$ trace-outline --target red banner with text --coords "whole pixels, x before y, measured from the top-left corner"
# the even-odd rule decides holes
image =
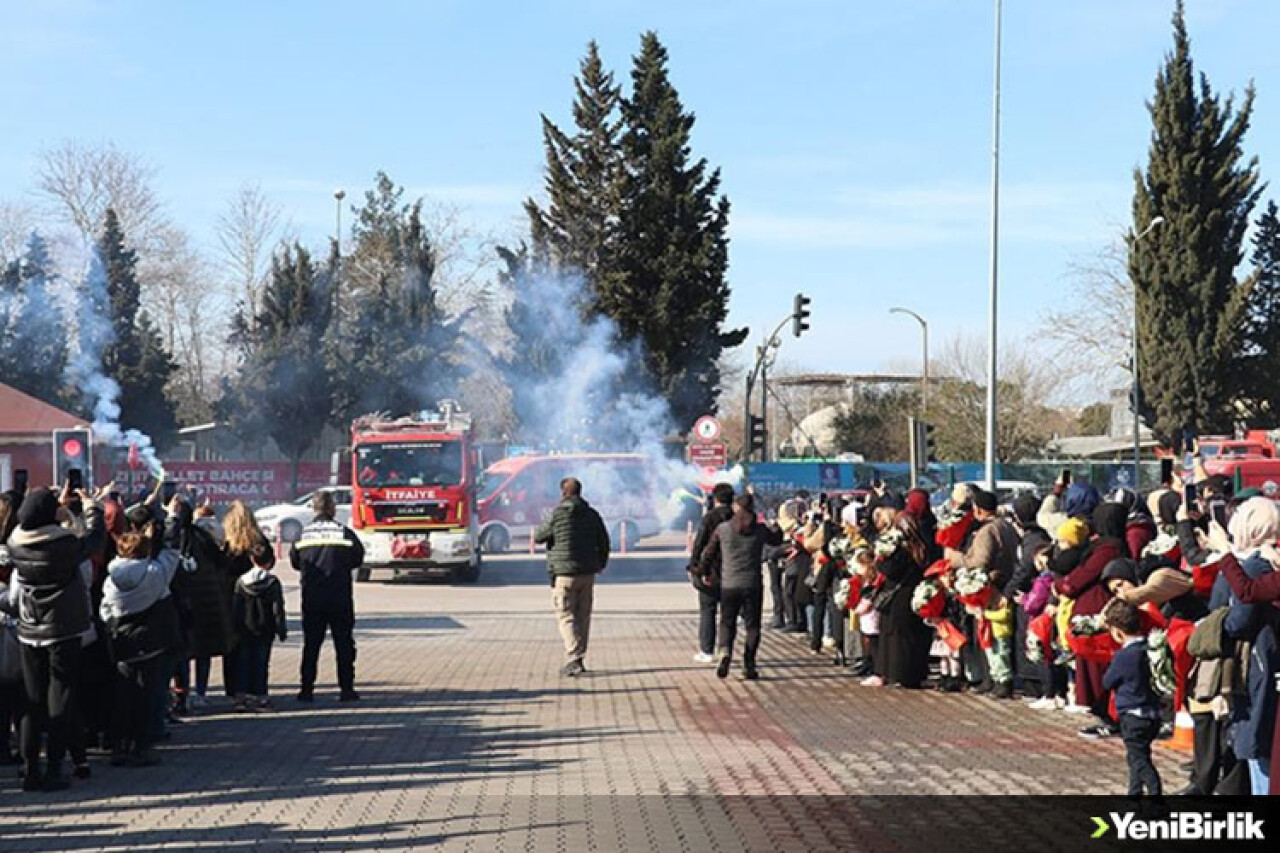
[[[304,462],[299,465],[297,495],[291,489],[292,467],[289,462],[165,462],[168,479],[196,492],[202,500],[206,496],[215,504],[228,504],[238,499],[253,506],[291,501],[301,495],[329,485],[329,464],[322,462]],[[136,499],[154,485],[146,470],[133,470],[123,466],[114,477],[117,489],[130,500]]]

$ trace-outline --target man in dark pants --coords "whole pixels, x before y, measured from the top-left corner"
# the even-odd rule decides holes
[[[728,483],[716,484],[712,492],[712,507],[703,517],[691,551],[688,572],[699,597],[699,652],[693,657],[696,663],[712,663],[714,658],[720,589],[705,584],[698,566],[698,562],[712,535],[718,526],[733,517],[734,490]]]
[[[762,553],[767,544],[780,544],[782,537],[780,529],[760,524],[755,516],[753,495],[745,494],[735,498],[732,518],[717,527],[702,555],[700,563],[703,575],[717,575],[721,591],[721,615],[717,677],[726,678],[730,668],[738,618],[742,616],[745,632],[744,675],[747,680],[757,679],[756,656],[761,637],[761,621],[763,600]]]
[[[356,647],[353,636],[354,622],[353,574],[363,564],[364,548],[352,530],[334,520],[336,508],[332,493],[320,490],[312,499],[312,509],[316,517],[304,529],[290,551],[290,563],[300,574],[304,642],[301,666],[301,688],[297,696],[299,702],[312,702],[319,654],[327,630],[332,632],[336,658],[341,702],[357,701],[359,696],[354,687]]]
[[[783,564],[788,550],[783,546],[767,546],[764,553],[764,558],[769,572],[771,609],[772,614],[770,628],[780,631],[786,627],[786,600],[784,594],[784,568]]]

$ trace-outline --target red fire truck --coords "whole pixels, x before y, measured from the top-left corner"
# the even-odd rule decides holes
[[[402,573],[445,574],[459,581],[474,582],[480,574],[481,557],[478,545],[478,517],[475,492],[480,468],[473,444],[470,416],[461,412],[452,401],[441,404],[440,412],[397,418],[375,415],[361,417],[352,426],[351,462],[352,470],[352,525],[366,548],[366,561],[360,579],[368,580],[370,569],[390,569],[396,577]]]

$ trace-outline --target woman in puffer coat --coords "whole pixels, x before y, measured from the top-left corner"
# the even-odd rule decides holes
[[[169,589],[180,561],[176,548],[167,548],[154,521],[141,532],[127,532],[116,540],[117,557],[109,565],[100,614],[109,631],[111,648],[119,676],[113,701],[113,766],[146,766],[159,763],[151,748],[158,733],[155,725],[157,701],[163,701],[168,679],[167,655],[181,643],[178,609]]]
[[[224,552],[209,524],[197,522],[193,508],[184,500],[178,499],[173,505],[174,519],[178,529],[178,546],[181,554],[190,558],[187,567],[194,567],[193,571],[177,572],[172,589],[184,619],[191,658],[194,663],[195,675],[192,693],[188,698],[192,707],[202,707],[207,693],[212,658],[225,656],[231,651],[231,601],[228,596]]]

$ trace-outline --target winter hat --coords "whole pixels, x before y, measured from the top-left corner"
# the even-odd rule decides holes
[[[1109,562],[1104,569],[1101,578],[1104,585],[1108,581],[1114,579],[1126,580],[1135,585],[1139,585],[1137,564],[1133,560],[1126,558],[1118,558]]]
[[[997,507],[997,502],[996,497],[993,493],[980,489],[976,488],[972,490],[973,496],[973,503],[976,508],[989,512],[994,512]]]
[[[1035,523],[1041,504],[1041,500],[1031,492],[1025,492],[1018,495],[1014,500],[1012,505],[1015,517],[1022,525],[1027,526]]]
[[[1062,510],[1068,517],[1088,519],[1092,516],[1095,510],[1101,502],[1101,497],[1097,489],[1089,483],[1073,482],[1068,489],[1063,502]]]
[[[20,527],[24,530],[31,531],[57,523],[57,511],[59,507],[58,496],[49,488],[39,488],[27,494],[18,511],[18,519]]]
[[[1068,543],[1072,548],[1077,548],[1085,544],[1089,536],[1089,527],[1082,519],[1072,518],[1061,524],[1055,532],[1055,539]]]

